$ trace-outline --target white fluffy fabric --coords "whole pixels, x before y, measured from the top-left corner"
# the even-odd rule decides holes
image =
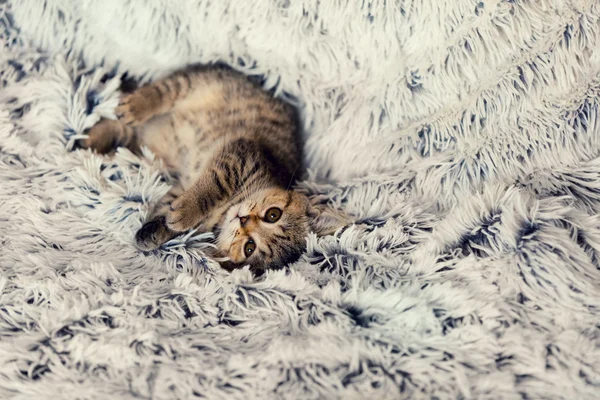
[[[600,2],[596,0],[385,0],[363,1],[323,0],[200,1],[184,0],[0,0],[0,399],[135,399],[595,399],[600,395],[600,71]],[[166,192],[170,181],[150,152],[141,159],[124,150],[111,160],[71,147],[100,117],[113,117],[122,76],[144,83],[189,63],[221,60],[248,74],[265,76],[264,86],[300,105],[306,136],[307,160],[312,172],[303,189],[356,216],[358,223],[327,238],[308,237],[308,252],[296,263],[257,280],[245,269],[228,274],[203,255],[210,243],[209,236],[192,232],[149,254],[135,250],[131,240],[153,204]]]

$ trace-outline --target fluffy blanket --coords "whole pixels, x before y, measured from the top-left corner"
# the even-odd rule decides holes
[[[370,1],[318,0],[205,1],[194,0],[0,0],[0,399],[184,399],[594,399],[600,394],[600,120],[600,3],[596,0],[378,0]],[[264,85],[301,106],[310,176],[300,187],[356,216],[358,223],[327,238],[308,237],[308,252],[296,263],[257,280],[245,269],[228,274],[203,255],[210,243],[208,235],[192,232],[147,255],[133,248],[132,237],[151,207],[167,190],[170,179],[149,151],[141,159],[123,150],[110,160],[72,146],[100,117],[113,117],[122,79],[146,82],[188,63],[222,60],[249,74],[264,76]]]

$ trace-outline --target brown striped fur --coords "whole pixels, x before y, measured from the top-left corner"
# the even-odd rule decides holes
[[[179,182],[158,206],[152,217],[136,234],[136,246],[144,251],[153,250],[178,234],[193,228],[214,232],[220,256],[229,257],[228,269],[250,264],[256,270],[278,267],[296,260],[304,249],[306,235],[311,230],[319,234],[328,234],[351,221],[344,214],[325,207],[312,205],[306,196],[290,189],[302,161],[298,121],[293,107],[271,96],[241,74],[221,66],[195,66],[176,73],[167,78],[140,88],[130,94],[123,95],[117,110],[118,120],[103,120],[91,129],[83,146],[106,154],[116,146],[125,146],[135,152],[145,145],[165,162],[166,167],[179,177]],[[267,220],[276,214],[266,212],[275,208],[281,211],[279,219],[272,223]]]

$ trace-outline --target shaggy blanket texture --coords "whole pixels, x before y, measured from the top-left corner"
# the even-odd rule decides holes
[[[600,396],[600,72],[600,2],[596,0],[380,0],[376,1],[312,0],[211,1],[187,0],[0,0],[0,399],[187,399],[592,399]],[[247,73],[264,76],[264,86],[300,105],[305,129],[307,160],[312,172],[301,188],[357,216],[358,223],[326,238],[308,237],[308,252],[296,263],[257,280],[245,269],[228,274],[204,256],[211,236],[192,232],[148,254],[132,246],[133,235],[171,181],[149,151],[141,158],[122,150],[112,160],[73,148],[73,142],[101,117],[113,117],[122,77],[144,83],[188,63],[222,60]]]

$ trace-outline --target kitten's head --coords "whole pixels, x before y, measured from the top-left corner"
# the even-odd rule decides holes
[[[331,234],[339,228],[351,223],[351,219],[346,215],[326,206],[312,205],[306,196],[295,191],[278,188],[272,188],[259,191],[240,203],[230,207],[222,218],[217,230],[217,244],[220,255],[228,257],[230,261],[223,266],[229,269],[250,265],[252,269],[261,270],[279,267],[297,260],[306,247],[306,235],[311,231],[319,235]]]

